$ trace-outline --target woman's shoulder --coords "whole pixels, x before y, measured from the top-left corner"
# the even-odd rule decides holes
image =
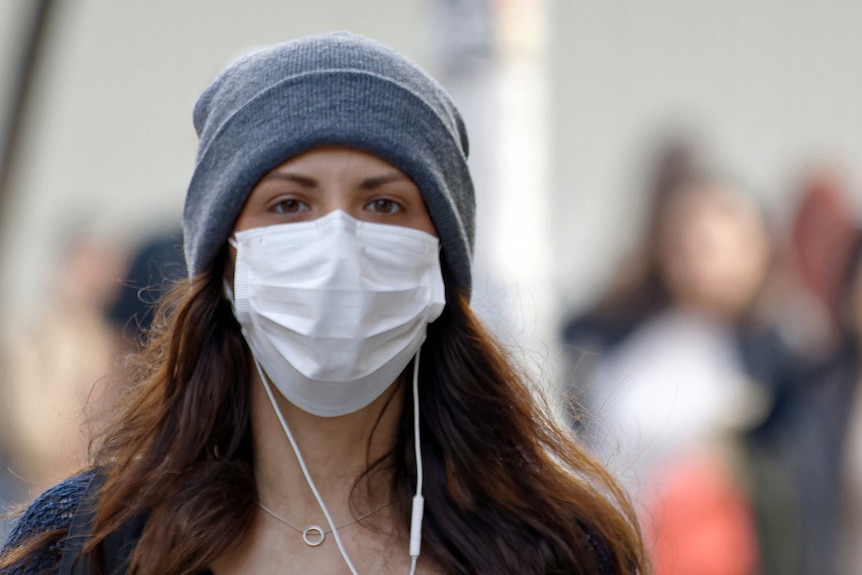
[[[32,537],[58,530],[68,530],[81,499],[86,492],[91,482],[96,475],[95,471],[90,470],[71,477],[49,488],[35,499],[24,511],[17,520],[3,548],[3,554],[8,551],[25,543]],[[31,564],[14,573],[40,572],[40,565],[50,563],[55,564],[62,552],[59,542],[55,542],[31,558]]]
[[[53,530],[67,528],[70,524],[81,498],[86,491],[95,475],[95,471],[86,471],[65,480],[48,489],[36,498],[25,510],[16,523],[10,535],[7,546],[13,546],[18,542],[36,534]]]
[[[613,559],[607,543],[592,534],[588,533],[587,538],[596,556],[600,575],[624,575],[617,567]]]
[[[620,568],[614,558],[608,541],[594,530],[580,523],[588,543],[593,552],[600,575],[632,575],[633,572]]]

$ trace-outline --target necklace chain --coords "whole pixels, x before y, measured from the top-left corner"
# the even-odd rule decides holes
[[[267,506],[257,501],[258,507],[277,520],[287,526],[302,534],[303,541],[308,545],[314,547],[318,546],[323,543],[326,534],[330,533],[333,530],[329,528],[325,529],[315,524],[311,524],[303,529],[299,528]],[[336,529],[342,529],[363,520],[390,505],[391,501],[387,501],[386,503],[346,523],[336,527]]]

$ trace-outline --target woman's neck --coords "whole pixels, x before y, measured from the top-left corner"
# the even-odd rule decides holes
[[[396,440],[403,403],[403,378],[399,378],[382,396],[360,411],[340,417],[322,418],[302,411],[289,402],[273,387],[273,393],[282,414],[296,442],[309,473],[334,521],[338,524],[351,519],[353,510],[361,513],[385,503],[390,497],[391,467],[365,476],[358,485],[359,478],[372,462],[393,450]],[[252,420],[255,460],[254,469],[260,502],[298,523],[325,523],[323,514],[311,491],[288,439],[262,383],[254,376],[252,383]]]

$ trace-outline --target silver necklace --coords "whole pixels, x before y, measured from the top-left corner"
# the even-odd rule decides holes
[[[305,544],[309,546],[316,547],[323,543],[326,534],[331,533],[331,529],[323,529],[321,526],[314,524],[309,525],[302,530],[268,507],[261,503],[257,502],[258,507],[280,522],[300,533]],[[336,527],[336,529],[341,529],[354,524],[374,514],[388,506],[392,502],[389,501],[384,504],[342,525]]]

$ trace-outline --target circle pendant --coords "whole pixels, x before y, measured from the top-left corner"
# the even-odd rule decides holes
[[[302,538],[305,543],[310,546],[319,546],[324,541],[325,533],[321,527],[316,525],[310,525],[303,530],[302,534]]]

